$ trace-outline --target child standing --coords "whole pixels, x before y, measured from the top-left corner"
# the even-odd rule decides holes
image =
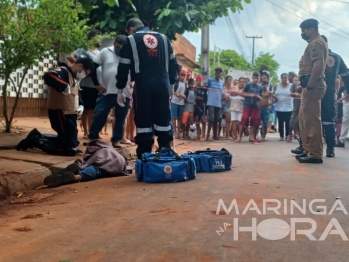
[[[237,89],[234,90],[230,92],[231,98],[230,110],[231,118],[231,128],[233,140],[237,140],[239,136],[238,133],[238,123],[241,121],[244,102],[244,98],[245,99],[242,95],[242,91],[245,86],[246,82],[246,80],[244,77],[240,77],[239,81],[238,79],[238,84]]]
[[[182,116],[182,122],[185,126],[184,131],[184,136],[183,134],[184,139],[190,139],[189,134],[190,125],[193,123],[194,117],[194,111],[196,103],[196,99],[195,80],[191,77],[188,81],[188,87],[185,92],[185,98],[186,96],[184,108]]]
[[[171,102],[171,116],[176,139],[180,139],[180,134],[182,122],[181,121],[182,116],[185,103],[185,91],[187,87],[187,84],[185,80],[187,74],[185,70],[182,70],[179,75],[179,80],[174,86],[174,90]]]
[[[249,136],[249,142],[253,142],[257,141],[254,139],[257,129],[261,122],[260,112],[258,106],[258,101],[261,100],[262,90],[262,86],[258,85],[260,78],[259,72],[254,72],[253,75],[252,82],[247,84],[243,89],[242,94],[245,98],[243,112],[241,121],[241,125],[239,127],[239,137],[236,142],[241,142],[242,133],[244,126],[247,126],[250,118],[250,122],[251,130]]]
[[[268,90],[269,82],[266,80],[262,80],[262,92],[261,99],[259,103],[260,114],[262,122],[262,142],[266,142],[266,135],[268,128],[269,118],[269,114],[271,106],[276,103],[278,99],[273,93]]]
[[[199,74],[196,78],[196,92],[197,90],[196,99],[196,104],[194,112],[194,119],[196,120],[196,124],[197,138],[201,141],[205,140],[206,132],[206,121],[207,123],[206,116],[206,110],[207,94],[207,90],[203,85],[204,78],[200,75]],[[202,128],[201,129],[200,124],[202,124]]]

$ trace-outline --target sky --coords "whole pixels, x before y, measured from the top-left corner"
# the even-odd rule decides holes
[[[349,38],[349,0],[337,0],[343,2],[338,2],[331,0],[251,0],[251,4],[243,4],[244,10],[239,13],[230,13],[229,16],[233,28],[228,25],[227,18],[223,17],[216,20],[215,24],[210,26],[210,50],[214,50],[215,45],[217,50],[232,49],[243,55],[250,63],[252,58],[252,39],[245,38],[245,36],[263,36],[263,39],[255,39],[255,54],[257,58],[260,52],[268,52],[275,55],[274,58],[280,65],[278,75],[284,72],[294,71],[298,74],[298,64],[299,60],[302,55],[307,44],[300,36],[301,32],[299,26],[302,21],[309,18],[316,18],[319,22],[319,28],[320,34],[326,35],[328,39],[329,47],[332,51],[341,55],[349,68],[349,50],[348,46]],[[201,52],[201,32],[197,33],[187,32],[183,35],[196,47],[197,55]]]

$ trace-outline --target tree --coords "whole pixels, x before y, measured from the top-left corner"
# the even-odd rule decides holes
[[[267,67],[270,74],[271,83],[274,85],[278,83],[279,82],[279,78],[278,77],[277,72],[280,66],[280,64],[276,61],[274,59],[274,55],[273,55],[268,52],[269,53],[265,53],[261,52],[259,56],[255,61],[255,64],[250,68],[255,71],[259,71],[263,65],[264,66]]]
[[[86,11],[89,15],[92,24],[99,23],[100,29],[105,32],[115,31],[124,32],[127,19],[133,16],[140,18],[145,25],[152,29],[168,35],[171,39],[175,39],[175,33],[183,34],[186,31],[196,31],[208,24],[213,24],[217,18],[228,15],[228,8],[233,12],[243,10],[242,2],[250,3],[252,0],[175,0],[171,1],[165,0],[122,0],[118,1],[112,0],[79,0],[84,6]],[[102,15],[97,15],[99,13]]]
[[[58,5],[56,0],[36,0],[24,1],[2,0],[0,4],[0,77],[4,82],[2,87],[3,105],[3,115],[5,119],[6,128],[6,132],[10,132],[12,123],[24,80],[30,67],[37,64],[45,58],[52,57],[59,53],[69,53],[77,47],[84,47],[86,44],[86,33],[89,28],[85,25],[86,21],[79,19],[79,15],[83,10],[80,4],[76,5],[74,0],[60,0]],[[12,85],[15,90],[16,94],[14,105],[10,111],[8,108],[8,93],[7,88]],[[22,69],[22,74],[16,83],[10,75],[18,69]]]
[[[229,69],[229,68],[233,68],[243,70],[250,70],[250,65],[244,57],[233,50],[222,50],[219,55],[219,52],[216,52],[210,51],[210,75],[213,76],[215,68],[220,67],[222,67],[225,73],[227,73]],[[201,63],[201,55],[199,55],[199,63]]]

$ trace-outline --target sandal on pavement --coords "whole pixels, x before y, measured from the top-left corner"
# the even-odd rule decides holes
[[[132,142],[130,140],[126,139],[122,139],[120,142],[120,144],[132,144]]]

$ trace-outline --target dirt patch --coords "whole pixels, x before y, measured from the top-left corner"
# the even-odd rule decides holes
[[[32,203],[36,203],[44,199],[54,196],[56,194],[50,193],[39,193],[35,194],[27,196],[20,198],[14,199],[9,203],[14,204],[23,204]]]
[[[41,214],[35,214],[33,215],[32,213],[31,215],[27,215],[21,218],[21,220],[28,219],[35,219],[43,217],[43,215]]]
[[[23,227],[21,228],[15,228],[14,230],[18,231],[19,232],[28,232],[32,230],[31,228],[27,227]]]
[[[158,210],[150,211],[150,213],[159,213],[164,212],[169,210],[171,209],[166,209],[162,210]]]
[[[226,212],[224,211],[219,211],[219,214],[217,215],[226,215]],[[211,214],[216,215],[216,211],[210,211]]]

